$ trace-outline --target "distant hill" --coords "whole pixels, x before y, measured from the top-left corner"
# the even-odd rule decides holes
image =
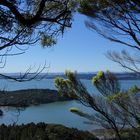
[[[49,103],[59,101],[65,101],[72,100],[72,98],[70,98],[67,96],[60,96],[56,90],[46,89],[27,89],[25,90],[8,91],[0,91],[0,106],[4,106],[21,107],[27,107],[32,105],[36,105]],[[1,114],[1,110],[0,112]]]
[[[117,72],[119,73],[112,73],[120,80],[140,80],[140,74],[134,73],[127,73],[125,72],[121,73]],[[44,73],[40,74],[40,76],[36,77],[40,79],[42,77],[44,77],[46,79],[53,79],[59,76],[65,78],[66,78],[64,74],[65,73]],[[78,78],[80,79],[84,79],[91,80],[94,75],[95,77],[96,73],[97,72],[92,72],[86,73],[87,72],[83,73],[76,73]],[[18,77],[20,75],[17,73],[8,73],[9,77],[10,76]],[[28,75],[28,78],[32,77],[30,76],[32,75]],[[3,77],[0,77],[0,79],[3,79]],[[21,73],[20,74],[21,76]]]

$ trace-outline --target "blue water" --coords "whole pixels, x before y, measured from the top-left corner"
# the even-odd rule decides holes
[[[76,107],[83,111],[86,111],[90,113],[90,114],[94,114],[94,111],[89,108],[87,108],[75,101],[67,101],[65,102],[58,102],[52,103],[36,106],[32,106],[25,109],[19,112],[14,108],[2,108],[4,111],[4,116],[0,118],[0,123],[11,124],[15,122],[19,124],[23,123],[36,122],[34,123],[40,122],[53,123],[62,124],[69,127],[72,127],[84,130],[89,130],[97,128],[99,126],[93,125],[92,125],[85,123],[89,120],[87,120],[74,114],[69,111],[69,108],[74,107]],[[1,85],[0,83],[2,89],[9,90],[13,90],[37,88],[43,88],[56,89],[54,85],[54,80],[52,79],[44,79],[41,81],[33,81],[21,83],[14,82],[10,82],[5,80],[0,80]],[[140,80],[122,80],[120,82],[124,90],[125,89],[132,87],[131,86],[135,84],[135,85],[140,86]],[[97,90],[92,85],[91,81],[89,80],[81,80],[87,88],[90,93],[93,94],[99,94]]]

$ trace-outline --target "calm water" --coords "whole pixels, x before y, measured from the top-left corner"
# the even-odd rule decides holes
[[[27,108],[22,111],[20,111],[20,116],[19,113],[13,108],[4,108],[4,113],[5,115],[0,119],[0,123],[10,124],[16,122],[16,120],[18,124],[24,123],[35,122],[35,123],[40,122],[53,123],[62,124],[69,127],[72,127],[84,130],[88,130],[93,129],[98,127],[94,125],[87,124],[88,120],[85,119],[74,114],[69,111],[69,108],[74,107],[76,107],[83,111],[86,111],[90,113],[95,113],[89,108],[87,108],[75,101],[68,101],[66,102],[58,102],[47,104],[36,106],[32,106]],[[33,81],[22,83],[11,82],[4,80],[0,80],[1,84],[0,84],[2,89],[11,90],[27,89],[32,88],[46,88],[55,89],[54,82],[54,80],[52,79],[45,79],[41,81]],[[126,80],[128,81],[122,80],[124,81],[120,81],[121,84],[124,89],[131,87],[131,85],[135,85],[140,86],[140,81],[138,80]],[[89,92],[93,94],[98,94],[98,92],[92,85],[90,80],[82,80],[82,81],[88,89]]]

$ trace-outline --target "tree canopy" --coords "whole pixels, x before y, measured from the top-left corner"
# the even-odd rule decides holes
[[[101,71],[94,77],[93,76],[92,85],[96,87],[100,94],[95,94],[89,93],[83,83],[77,78],[75,74],[67,70],[65,74],[67,79],[62,78],[58,77],[55,81],[57,89],[60,93],[68,96],[73,97],[85,106],[93,109],[93,114],[89,114],[81,111],[77,108],[71,108],[70,111],[88,119],[92,122],[98,124],[107,129],[114,131],[116,136],[118,140],[127,139],[138,139],[140,132],[139,125],[140,127],[140,97],[139,99],[140,88],[136,86],[133,86],[129,89],[123,89],[115,75],[108,71],[105,73]],[[132,0],[80,0],[79,12],[89,17],[89,20],[85,22],[88,28],[92,29],[107,39],[111,41],[116,42],[129,47],[133,50],[139,53],[140,51],[140,1]],[[139,74],[140,74],[140,66],[139,55],[135,56],[129,55],[131,54],[124,50],[120,53],[114,52],[108,52],[107,56],[114,61],[120,64],[121,66]],[[127,133],[125,136],[125,131]]]
[[[116,78],[114,74],[108,71],[105,73],[101,71],[95,76],[93,77],[92,82],[93,86],[95,86],[99,92],[100,93],[89,93],[89,92],[81,81],[77,78],[76,74],[73,73],[67,70],[65,74],[67,79],[66,79],[59,77],[55,79],[55,83],[58,90],[62,95],[68,96],[75,99],[85,106],[92,109],[94,111],[91,113],[83,112],[77,108],[71,108],[70,111],[87,119],[92,123],[90,124],[96,124],[104,128],[111,130],[113,130],[116,136],[119,140],[121,140],[125,137],[127,139],[132,138],[136,139],[139,137],[140,129],[139,130],[140,122],[140,95],[139,97],[140,89],[136,86],[132,86],[130,89],[124,90],[119,83],[118,79]],[[129,127],[131,129],[131,133],[130,135],[129,133],[130,129],[127,136],[123,136],[125,129],[126,131]],[[131,134],[134,136],[130,137]]]
[[[139,19],[140,13],[140,1],[134,0],[120,0],[116,1],[112,0],[81,0],[80,5],[79,11],[82,15],[83,14],[90,18],[89,19],[86,23],[87,27],[94,30],[95,31],[107,39],[111,41],[119,43],[129,47],[138,52],[140,51],[140,17]],[[138,56],[131,54],[126,51],[123,50],[121,53],[111,52],[108,53],[107,56],[110,59],[118,63],[123,67],[134,72],[140,73],[140,68],[139,70],[140,65]]]
[[[58,0],[54,1],[55,0],[49,1],[51,0],[29,0],[31,1],[25,0],[13,0],[11,1],[7,0],[4,0],[0,1],[0,37],[1,43],[0,50],[9,46],[16,45],[32,44],[39,40],[41,40],[43,46],[47,45],[49,46],[54,44],[55,42],[54,37],[56,37],[59,33],[63,33],[66,27],[71,27],[72,10],[73,12],[75,5],[75,3],[74,2],[67,0],[62,1]]]
[[[4,67],[6,62],[6,57],[9,56],[18,55],[24,53],[29,47],[31,45],[35,44],[35,43],[40,41],[43,47],[47,46],[51,46],[55,44],[56,44],[57,39],[58,35],[63,34],[66,28],[70,28],[71,26],[72,14],[75,10],[75,9],[77,2],[72,0],[62,0],[64,1],[58,0],[1,0],[0,3],[0,45],[1,67]],[[22,75],[22,79],[24,79],[27,77],[27,72],[29,74],[31,70],[31,68],[29,68],[26,73],[26,75]],[[38,76],[38,73],[42,72],[45,67],[44,65],[43,68],[39,69],[35,72]],[[4,76],[6,78],[10,78],[10,76],[6,76],[1,74],[0,76]],[[15,81],[18,78],[14,78]],[[12,50],[17,50],[15,51]]]
[[[140,2],[135,0],[120,0],[116,1],[112,0],[84,0],[80,4],[79,12],[91,18],[90,22],[87,23],[88,26],[95,30],[100,34],[109,39],[112,41],[118,42],[136,49],[140,50],[139,34],[140,30],[139,20],[140,8]],[[128,40],[123,39],[126,37],[131,39],[131,42],[127,42]]]

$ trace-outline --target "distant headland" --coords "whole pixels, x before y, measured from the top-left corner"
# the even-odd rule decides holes
[[[119,80],[140,80],[140,75],[136,73],[130,72],[112,72],[117,78]],[[81,79],[85,79],[90,80],[98,73],[96,72],[76,72],[78,78]],[[65,73],[41,73],[43,74],[39,74],[41,75],[37,77],[40,79],[42,77],[44,77],[44,79],[53,79],[59,76],[64,77],[62,78],[66,78],[64,74]],[[12,76],[16,77],[14,78],[18,77],[19,74],[17,73],[10,73],[7,75]],[[28,78],[30,78],[30,75],[28,75]],[[3,79],[3,77],[0,77],[0,79]],[[21,76],[21,73],[20,74]]]
[[[4,106],[21,107],[27,107],[32,105],[36,105],[48,103],[59,101],[64,101],[71,100],[70,98],[62,96],[60,96],[56,90],[44,89],[27,89],[25,90],[8,91],[1,91],[0,94],[0,106]]]

